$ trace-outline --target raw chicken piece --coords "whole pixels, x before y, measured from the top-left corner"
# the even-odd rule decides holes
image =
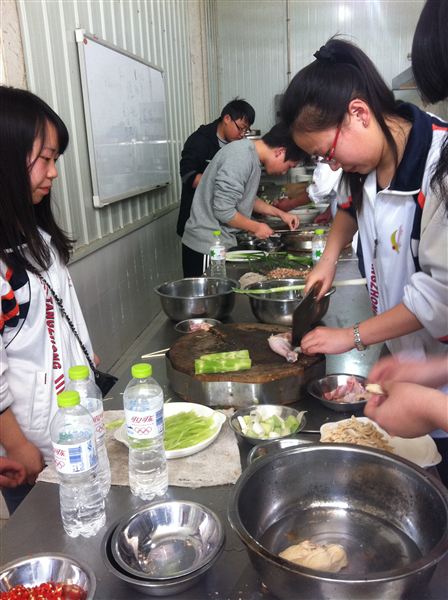
[[[207,331],[208,331],[214,326],[209,323],[190,323],[189,328],[189,332],[202,331],[200,330]]]
[[[341,385],[329,392],[324,392],[323,396],[327,400],[336,402],[353,403],[368,399],[369,395],[366,391],[365,387],[353,376],[348,378],[345,385]]]
[[[344,548],[338,544],[316,544],[309,540],[305,540],[298,544],[290,546],[284,550],[279,555],[284,559],[302,566],[312,569],[336,573],[348,565],[347,555]]]
[[[292,337],[292,332],[286,332],[280,334],[272,335],[268,338],[268,342],[271,349],[276,353],[286,358],[287,362],[297,362],[298,358],[298,354],[300,351],[300,347],[294,348],[291,343]]]

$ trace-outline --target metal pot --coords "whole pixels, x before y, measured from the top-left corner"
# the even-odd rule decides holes
[[[260,322],[288,326],[292,326],[293,314],[302,299],[301,291],[289,290],[283,292],[274,292],[272,293],[248,295],[252,311],[254,315]],[[292,278],[284,279],[268,280],[252,284],[246,287],[247,290],[255,290],[304,284],[306,280]],[[310,317],[310,323],[313,324],[322,319],[328,310],[331,295],[336,291],[333,286],[319,302],[314,304],[313,313]]]
[[[305,230],[297,230],[288,232],[281,235],[281,239],[286,249],[290,251],[303,252],[312,252],[312,238],[314,233],[314,229],[307,229]]]
[[[257,249],[257,243],[260,241],[256,237],[248,232],[243,231],[243,232],[236,233],[237,246],[241,249]]]
[[[268,252],[273,252],[281,250],[283,246],[280,236],[270,237],[266,239],[262,240],[257,240],[256,244],[256,248],[263,251]]]
[[[306,598],[336,600],[357,599],[400,598],[410,596],[421,597],[438,563],[448,551],[448,492],[442,485],[417,466],[394,455],[366,447],[337,444],[311,444],[269,455],[253,462],[243,473],[236,485],[229,504],[229,521],[244,544],[254,567],[269,590],[280,599]],[[347,552],[348,566],[337,574],[306,568],[282,559],[278,554],[287,547],[305,539],[323,543],[340,543]]]

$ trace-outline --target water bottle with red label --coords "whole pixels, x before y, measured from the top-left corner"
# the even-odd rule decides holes
[[[163,390],[152,376],[152,365],[145,363],[140,363],[132,366],[131,372],[132,378],[124,391],[124,406],[127,434],[129,445],[129,481],[131,492],[135,495],[147,500],[164,495],[168,486],[168,480],[166,459],[163,441],[164,432],[163,409]]]

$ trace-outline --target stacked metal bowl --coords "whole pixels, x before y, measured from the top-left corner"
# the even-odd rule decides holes
[[[217,560],[223,548],[225,538],[222,525],[216,514],[204,506],[194,502],[174,501],[157,502],[147,505],[141,510],[128,514],[109,528],[102,542],[102,555],[106,566],[111,573],[141,593],[148,595],[166,596],[183,592],[197,583]]]

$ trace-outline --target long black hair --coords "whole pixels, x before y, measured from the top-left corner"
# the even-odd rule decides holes
[[[29,161],[36,138],[44,145],[46,126],[48,122],[56,128],[58,143],[58,153],[62,154],[68,145],[69,135],[66,126],[57,114],[40,98],[28,91],[0,85],[0,196],[1,200],[0,221],[0,259],[10,267],[20,266],[34,271],[47,270],[51,262],[51,251],[40,234],[39,228],[48,233],[62,260],[68,263],[72,242],[57,224],[52,213],[50,194],[46,195],[39,204],[33,205],[32,198]],[[27,252],[31,259],[27,259]]]
[[[398,105],[391,91],[384,81],[373,63],[364,52],[355,45],[333,36],[315,54],[316,60],[297,73],[289,85],[282,99],[281,112],[282,120],[289,126],[302,131],[320,131],[341,125],[350,103],[354,98],[359,98],[368,104],[378,123],[394,156],[396,165],[398,165],[398,150],[397,145],[386,123],[386,118],[398,116]],[[360,209],[362,201],[362,189],[367,176],[356,173],[349,173],[344,176],[349,185],[355,206]]]
[[[427,0],[419,18],[414,35],[412,47],[412,67],[415,80],[423,99],[428,102],[435,103],[448,98],[448,0]],[[448,136],[442,145],[440,157],[431,177],[431,186],[433,190],[438,192],[444,200],[448,211]]]

